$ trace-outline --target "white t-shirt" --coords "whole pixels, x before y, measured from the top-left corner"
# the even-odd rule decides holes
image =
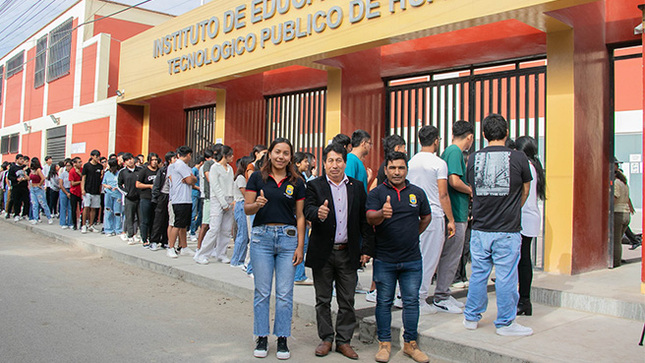
[[[437,181],[439,179],[447,180],[447,175],[448,171],[446,162],[435,154],[427,152],[420,152],[413,156],[409,163],[408,180],[413,184],[423,189],[429,201],[431,209],[433,215],[443,217],[444,213],[440,203],[439,193]]]
[[[536,237],[540,235],[541,219],[541,213],[539,208],[536,187],[537,189],[537,175],[536,170],[532,163],[529,162],[529,166],[532,178],[530,185],[530,190],[526,201],[521,210],[522,214],[521,220],[522,228],[521,234],[527,237]]]
[[[192,204],[192,186],[185,183],[182,181],[187,177],[192,176],[192,169],[180,159],[179,159],[168,168],[168,174],[170,177],[170,198],[171,204]]]
[[[246,188],[246,183],[247,185],[246,179],[243,174],[241,174],[235,179],[234,186],[234,198],[235,202],[244,201],[244,196],[241,191],[240,188]]]

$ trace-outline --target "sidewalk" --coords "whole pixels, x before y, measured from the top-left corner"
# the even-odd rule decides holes
[[[534,328],[534,336],[518,338],[497,336],[492,323],[496,313],[494,292],[489,293],[489,308],[476,331],[467,331],[462,327],[462,314],[438,314],[421,317],[419,325],[419,343],[424,350],[435,357],[452,361],[477,362],[608,362],[613,361],[644,362],[645,348],[637,345],[645,319],[645,296],[640,294],[639,272],[641,263],[632,263],[616,269],[597,271],[575,276],[564,276],[539,273],[535,275],[533,291],[534,301],[556,305],[552,306],[534,303],[532,317],[518,317],[518,323]],[[130,246],[117,237],[108,238],[98,233],[81,234],[77,231],[63,230],[57,225],[30,225],[25,220],[17,223],[1,218],[0,224],[9,223],[20,226],[36,234],[51,238],[59,242],[74,245],[89,251],[125,263],[167,275],[205,288],[222,291],[233,296],[248,300],[253,299],[253,280],[241,270],[216,262],[206,265],[198,265],[190,257],[168,258],[163,250],[154,252],[142,248],[141,244]],[[375,341],[374,304],[366,302],[363,295],[356,295],[357,315],[362,319],[359,330],[362,341]],[[294,314],[315,322],[314,291],[312,286],[294,286]],[[400,347],[401,311],[393,311],[393,330],[394,344]],[[359,279],[363,287],[369,287],[371,276],[371,263],[365,272],[359,273]],[[465,301],[465,290],[455,293],[460,301]],[[361,360],[373,361],[370,355],[364,355]],[[189,247],[195,249],[195,243],[189,242]],[[575,310],[559,306],[581,308]]]

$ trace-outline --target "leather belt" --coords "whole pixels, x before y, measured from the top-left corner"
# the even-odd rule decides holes
[[[338,243],[333,245],[333,250],[343,250],[347,249],[348,245],[347,243]]]

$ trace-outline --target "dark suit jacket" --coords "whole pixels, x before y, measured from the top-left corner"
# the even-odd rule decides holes
[[[311,231],[305,265],[312,268],[322,268],[331,254],[336,230],[336,220],[334,203],[329,185],[325,175],[308,182],[307,186],[304,210],[305,218],[311,222]],[[365,206],[367,197],[362,182],[350,177],[347,185],[347,199],[348,207],[347,214],[348,236],[348,247],[353,268],[358,269],[360,265],[361,247],[361,235],[364,241],[374,239],[373,228],[367,223]],[[320,221],[318,217],[318,208],[328,199],[329,214],[325,221]]]

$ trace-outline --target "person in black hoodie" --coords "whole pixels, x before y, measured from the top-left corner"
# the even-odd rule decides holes
[[[154,214],[154,218],[150,238],[150,250],[155,251],[168,245],[168,236],[169,216],[168,212],[169,192],[169,184],[167,181],[167,171],[168,167],[176,158],[175,152],[170,151],[165,154],[165,162],[158,172],[153,184],[151,202],[156,205]]]
[[[27,217],[29,210],[29,195],[28,182],[29,178],[24,169],[24,158],[22,154],[16,155],[15,163],[13,163],[9,169],[8,178],[11,183],[11,203],[13,204],[14,214],[14,221],[20,221],[21,208],[22,206],[22,217]]]
[[[139,202],[139,191],[136,186],[136,183],[140,169],[135,166],[135,157],[130,153],[123,154],[124,168],[119,172],[117,184],[124,195],[124,214],[125,218],[124,223],[124,230],[126,231],[128,244],[133,245],[138,241],[134,241],[135,233],[135,228],[134,226],[135,218],[138,212]]]

